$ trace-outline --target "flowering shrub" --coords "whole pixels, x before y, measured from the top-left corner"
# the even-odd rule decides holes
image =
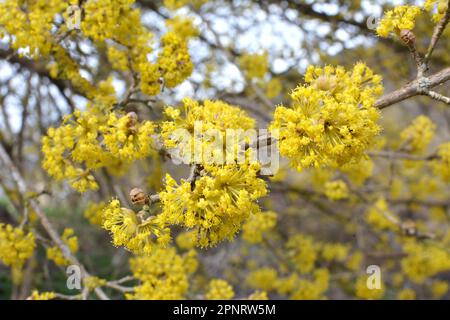
[[[286,10],[285,3],[274,1],[268,7],[256,1],[239,1],[232,4],[215,1],[64,0],[4,1],[0,3],[0,57],[4,74],[0,78],[0,188],[0,278],[12,283],[0,295],[9,294],[14,299],[317,299],[449,299],[450,258],[450,185],[449,98],[445,93],[450,79],[449,38],[450,9],[448,0],[419,1],[416,5],[380,5],[385,12],[374,31],[358,21],[365,8],[357,1],[341,6],[342,14],[329,15],[307,1]],[[74,292],[56,275],[62,270],[65,277],[71,269],[79,270],[79,287]],[[329,32],[317,27],[318,20]]]

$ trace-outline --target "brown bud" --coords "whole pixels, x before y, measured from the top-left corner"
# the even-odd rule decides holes
[[[416,235],[417,230],[416,228],[416,224],[414,221],[410,220],[406,220],[401,224],[401,228],[405,235],[409,236],[413,236]]]
[[[130,112],[125,116],[128,118],[127,127],[131,129],[134,129],[138,122],[138,117],[136,113],[134,112]]]
[[[130,192],[130,196],[131,202],[135,205],[144,205],[148,203],[149,201],[148,196],[144,193],[142,189],[138,188],[133,188]]]
[[[407,45],[410,46],[414,44],[416,40],[415,34],[410,30],[406,29],[404,29],[400,31],[400,37],[403,42]]]

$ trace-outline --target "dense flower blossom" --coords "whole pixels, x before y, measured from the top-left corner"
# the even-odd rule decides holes
[[[243,224],[242,229],[243,232],[242,237],[244,240],[250,243],[259,243],[263,241],[264,234],[274,228],[276,224],[277,216],[276,212],[270,211],[265,212],[259,212],[250,216],[248,220]]]
[[[231,137],[233,143],[228,143],[224,146],[226,141],[227,129],[238,129],[245,130],[254,128],[255,124],[255,120],[249,117],[245,111],[239,108],[220,101],[211,101],[207,100],[202,104],[187,98],[183,100],[183,106],[179,108],[169,107],[165,107],[165,114],[168,116],[169,120],[162,123],[161,130],[161,134],[165,147],[178,152],[178,157],[190,163],[205,163],[218,162],[222,164],[226,161],[234,160],[237,156],[239,152],[243,150],[243,144],[245,137],[245,132],[236,131],[235,136]]]
[[[193,186],[190,182],[182,180],[179,184],[169,175],[166,176],[166,190],[160,193],[161,202],[163,211],[159,217],[168,224],[179,224],[198,231],[198,245],[203,247],[214,245],[225,239],[231,240],[240,229],[243,222],[253,214],[259,214],[260,210],[256,200],[266,194],[266,185],[264,181],[256,176],[261,166],[255,164],[231,165],[226,165],[222,167],[205,167],[204,175],[197,179]]]
[[[401,30],[413,30],[417,16],[421,14],[421,11],[420,7],[407,5],[403,6],[396,6],[394,9],[387,11],[377,27],[377,34],[382,37],[388,37],[390,33],[394,33],[399,34]]]
[[[97,189],[98,185],[92,173],[93,170],[105,167],[114,173],[120,173],[127,164],[135,160],[148,156],[153,152],[152,145],[152,137],[155,127],[150,121],[138,122],[136,114],[132,113],[120,116],[99,106],[91,106],[85,112],[76,111],[73,115],[66,117],[64,124],[58,128],[49,128],[47,135],[42,140],[42,150],[44,157],[42,164],[43,168],[58,181],[66,179],[73,188],[81,192],[91,189]],[[104,143],[98,142],[101,137]]]
[[[211,300],[228,300],[233,298],[234,296],[234,291],[232,287],[225,280],[219,279],[214,279],[209,283],[209,287],[208,291],[205,296],[206,299]]]
[[[420,153],[424,152],[433,138],[435,133],[436,125],[427,117],[422,115],[413,120],[412,124],[404,129],[401,133],[401,143],[404,148],[406,148],[413,153]]]
[[[127,294],[127,299],[147,299],[151,300],[160,299],[184,299],[189,285],[188,280],[188,276],[191,272],[187,266],[185,258],[177,254],[174,248],[157,248],[149,256],[139,256],[133,257],[130,261],[130,266],[133,273],[134,277],[140,280],[140,285],[136,286],[132,294]]]
[[[411,238],[404,240],[403,249],[409,255],[403,259],[402,258],[401,265],[402,269],[409,279],[415,283],[423,283],[427,278],[432,277],[440,273],[446,272],[450,271],[450,253],[444,248],[431,244],[426,244],[418,242],[416,239]]]
[[[26,233],[21,228],[16,228],[9,224],[0,224],[0,260],[5,264],[12,267],[16,267],[21,268],[27,259],[30,258],[33,252],[36,245],[34,236],[32,232]]]
[[[349,195],[349,191],[347,186],[344,181],[340,180],[336,180],[338,181],[330,181],[325,184],[325,195],[331,200],[339,200],[347,198]]]
[[[341,67],[328,66],[321,68],[310,66],[305,75],[306,84],[298,87],[290,94],[294,105],[290,108],[281,106],[276,109],[271,127],[272,130],[279,129],[279,137],[280,153],[290,159],[292,167],[300,171],[302,168],[326,166],[340,167],[346,164],[358,162],[363,156],[365,151],[374,143],[374,139],[380,131],[377,121],[380,113],[373,106],[376,99],[382,92],[381,77],[375,74],[362,63],[357,63],[351,71],[347,72]]]
[[[125,208],[121,208],[119,200],[113,199],[103,211],[103,227],[107,230],[111,232],[114,246],[124,246],[131,251],[137,254],[150,254],[153,250],[155,246],[159,245],[166,246],[170,240],[170,231],[161,220],[161,216],[150,216],[146,217],[138,216],[133,210]]]
[[[262,79],[268,71],[269,65],[268,58],[268,54],[269,53],[265,52],[261,54],[244,54],[239,57],[239,64],[244,75],[248,80],[255,79]]]
[[[87,206],[84,212],[84,217],[89,220],[90,223],[94,225],[101,226],[103,225],[103,212],[108,203],[103,202],[97,203],[92,202]]]

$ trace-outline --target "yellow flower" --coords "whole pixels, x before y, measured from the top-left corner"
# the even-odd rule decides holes
[[[149,256],[134,257],[130,259],[130,266],[135,278],[139,279],[141,283],[134,288],[134,293],[126,295],[127,299],[140,299],[157,300],[180,299],[184,298],[189,286],[188,281],[188,277],[189,271],[186,267],[186,259],[176,254],[175,248],[156,248]]]
[[[437,151],[438,158],[432,161],[432,167],[435,174],[443,179],[443,181],[449,182],[450,180],[450,142],[446,142],[448,143],[441,144],[438,148],[438,153]]]
[[[317,253],[318,247],[313,243],[313,238],[307,235],[302,234],[298,234],[288,239],[286,246],[288,250],[288,253],[295,265],[298,271],[303,274],[308,273],[313,270],[315,263],[317,259]]]
[[[84,217],[89,220],[90,223],[94,225],[101,226],[103,225],[103,211],[107,205],[105,202],[100,202],[98,203],[90,203],[86,208],[84,212]]]
[[[373,145],[380,129],[377,123],[379,116],[379,111],[373,105],[382,92],[381,77],[375,74],[362,63],[357,63],[351,72],[347,72],[341,67],[328,66],[321,68],[310,66],[305,75],[306,84],[298,87],[290,94],[294,104],[291,109],[281,106],[276,108],[273,121],[270,128],[275,134],[278,130],[280,153],[289,159],[293,167],[300,171],[304,168],[326,166],[341,167],[350,163],[358,163],[364,156],[364,152]]]
[[[204,163],[209,164],[217,162],[222,165],[225,161],[230,162],[237,158],[238,154],[243,148],[243,143],[246,137],[244,130],[255,128],[255,120],[249,117],[245,111],[237,107],[229,105],[221,101],[211,101],[207,100],[202,104],[187,98],[185,98],[181,108],[166,107],[164,112],[170,120],[162,123],[161,130],[161,134],[165,147],[171,150],[178,152],[177,156],[189,163]],[[236,136],[231,137],[226,135],[228,129],[241,129],[240,132],[236,130]],[[211,130],[219,136],[210,136]],[[226,141],[226,148],[224,151],[224,145]]]
[[[165,22],[168,27],[170,31],[177,35],[183,39],[188,40],[199,35],[199,31],[197,27],[193,24],[193,20],[191,18],[187,17],[179,16],[175,16],[175,17],[171,19],[167,19]]]
[[[269,231],[275,227],[277,218],[277,213],[270,211],[265,212],[259,212],[250,216],[248,220],[243,224],[242,229],[243,231],[242,238],[246,241],[250,243],[259,243],[263,241],[263,234]]]
[[[125,208],[121,208],[119,200],[113,199],[104,210],[103,215],[104,219],[103,228],[111,232],[114,246],[124,246],[131,251],[137,254],[150,254],[156,245],[166,246],[170,240],[170,231],[162,221],[159,216],[139,217],[133,210]]]
[[[212,246],[225,239],[231,240],[240,229],[243,222],[248,219],[250,215],[259,213],[260,209],[255,200],[265,195],[267,191],[265,182],[257,176],[260,166],[255,164],[227,165],[220,167],[206,166],[202,175],[195,181],[194,185],[187,181],[182,180],[179,185],[168,173],[166,177],[166,190],[160,193],[162,212],[159,216],[166,224],[171,225],[178,224],[188,228],[197,230],[198,246]]]
[[[172,88],[183,82],[185,79],[191,75],[193,69],[193,65],[189,55],[186,40],[184,40],[179,36],[173,32],[169,32],[161,38],[162,51],[160,53],[158,57],[157,64],[164,80],[164,85],[170,88]]]
[[[65,228],[61,238],[64,243],[66,244],[70,251],[70,252],[75,254],[79,250],[78,239],[74,234],[74,230],[70,228]],[[66,266],[70,264],[69,260],[65,258],[59,247],[55,246],[47,248],[47,258],[53,261],[60,266]]]
[[[266,291],[271,291],[275,289],[277,284],[278,276],[277,271],[272,268],[266,267],[250,272],[246,279],[246,283],[252,288],[256,289],[260,289]]]
[[[262,291],[255,291],[255,292],[251,294],[248,298],[250,300],[267,300],[269,299],[267,293],[268,292]]]
[[[325,184],[325,194],[329,199],[334,201],[348,198],[349,194],[349,191],[347,186],[345,182],[341,180],[338,180],[334,181],[330,181]]]
[[[42,151],[44,155],[42,166],[48,173],[58,181],[66,179],[73,188],[80,192],[84,192],[90,189],[96,190],[99,186],[91,172],[100,168],[105,168],[114,173],[123,174],[124,168],[135,160],[149,156],[154,152],[152,135],[156,126],[150,121],[139,122],[135,113],[129,113],[123,116],[118,116],[115,112],[111,112],[110,107],[105,107],[101,105],[94,104],[89,106],[84,112],[76,111],[71,115],[65,118],[63,125],[58,128],[50,128],[42,141]]]
[[[53,292],[44,292],[40,293],[36,290],[35,289],[32,293],[32,295],[27,299],[32,300],[50,300],[55,298],[56,296],[57,295]]]
[[[397,299],[402,300],[415,300],[416,298],[416,292],[413,290],[409,288],[407,288],[402,290],[397,293]]]
[[[431,286],[431,290],[434,298],[437,299],[442,298],[448,292],[449,288],[449,283],[446,281],[440,281],[436,280],[435,282],[434,280]]]
[[[90,290],[94,290],[95,288],[100,287],[106,284],[107,281],[104,279],[99,278],[94,276],[84,277],[83,282],[84,286]]]
[[[440,273],[450,271],[450,253],[445,248],[441,248],[432,244],[421,243],[414,239],[410,238],[403,244],[403,251],[409,255],[401,260],[401,266],[402,270],[409,279],[415,283],[421,284],[428,278]]]
[[[22,267],[24,263],[32,254],[36,245],[34,236],[32,232],[26,233],[20,228],[15,228],[9,224],[4,224],[0,223],[0,260],[8,266],[20,268]]]
[[[388,215],[396,219],[396,218],[389,210],[388,206],[384,198],[379,198],[373,206],[371,206],[367,212],[365,218],[368,224],[369,224],[375,228],[381,230],[391,230],[393,231],[398,230],[398,227],[390,220],[385,216]]]
[[[268,71],[269,65],[268,58],[268,54],[269,53],[265,52],[261,54],[244,54],[239,57],[239,64],[243,73],[247,79],[262,79]]]
[[[435,133],[436,126],[428,117],[421,115],[415,119],[410,126],[409,126],[401,132],[401,146],[409,146],[408,150],[415,154],[424,152],[433,138]]]
[[[327,261],[333,261],[343,262],[348,256],[350,249],[351,248],[347,245],[342,244],[338,243],[326,243],[321,246],[321,256]]]
[[[209,283],[209,287],[208,291],[205,296],[206,299],[211,300],[228,300],[233,298],[234,296],[234,292],[232,287],[224,280],[218,279],[214,279]]]
[[[398,34],[401,30],[413,30],[417,16],[421,14],[421,9],[416,6],[404,5],[402,6],[396,6],[394,9],[387,11],[377,27],[377,34],[382,37],[388,37],[390,33],[394,32]]]

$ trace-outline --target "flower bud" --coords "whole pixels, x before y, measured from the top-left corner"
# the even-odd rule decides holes
[[[133,188],[130,192],[130,196],[131,202],[135,205],[143,205],[147,204],[149,200],[147,195],[144,193],[142,189],[138,188]]]
[[[415,35],[412,31],[407,29],[404,29],[400,31],[400,37],[403,42],[407,45],[410,46],[414,44],[416,39]]]
[[[406,220],[401,224],[401,228],[406,236],[413,236],[415,235],[417,231],[415,222],[411,220]]]

